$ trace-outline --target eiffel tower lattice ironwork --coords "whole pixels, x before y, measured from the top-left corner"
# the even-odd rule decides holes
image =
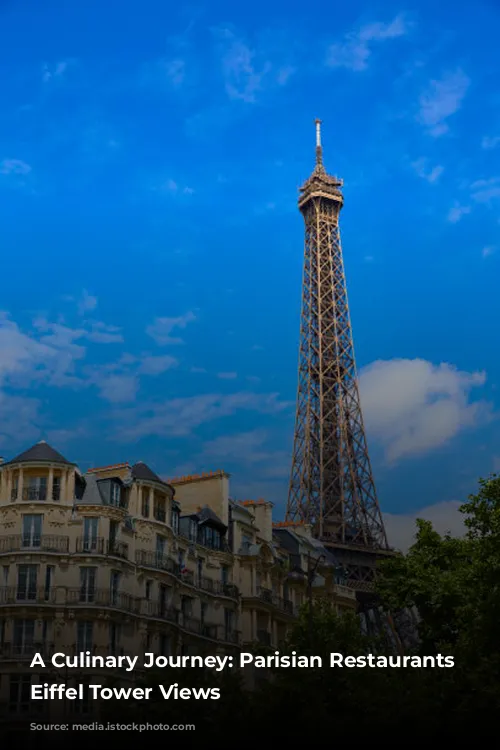
[[[343,205],[342,180],[328,174],[323,166],[320,121],[316,119],[316,167],[301,188],[298,205],[305,222],[305,239],[297,405],[292,465],[286,517],[288,521],[300,521],[311,525],[314,536],[330,548],[347,571],[349,582],[357,588],[372,580],[376,557],[390,553],[383,521],[377,498],[367,447],[360,402],[339,228],[339,214]]]

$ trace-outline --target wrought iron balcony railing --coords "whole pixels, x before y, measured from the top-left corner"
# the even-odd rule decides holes
[[[55,652],[54,644],[45,641],[39,642],[29,639],[22,641],[6,642],[0,643],[0,660],[12,658],[19,659],[28,659],[32,660],[35,653],[39,653],[43,656],[50,657]]]
[[[28,535],[11,535],[0,538],[0,554],[21,551],[35,551],[61,553],[65,553],[69,552],[69,537],[65,536],[49,535],[44,535],[38,536],[32,534]]]
[[[139,600],[135,597],[128,593],[111,589],[100,589],[89,586],[82,586],[78,588],[67,589],[66,594],[66,604],[72,606],[80,606],[103,607],[115,608],[129,612],[139,614],[140,610]]]
[[[142,600],[141,612],[144,616],[153,618],[162,619],[175,624],[178,624],[180,614],[178,610],[160,601],[146,600]]]
[[[76,540],[76,553],[86,554],[107,555],[128,559],[128,544],[112,539],[107,540],[101,537],[83,537]]]
[[[295,613],[295,608],[291,600],[283,598],[274,593],[272,590],[264,587],[257,587],[256,591],[256,595],[260,600],[281,610],[293,616]]]
[[[41,587],[25,584],[21,585],[8,587],[0,587],[0,605],[5,605],[24,604],[28,605],[33,604],[52,604],[55,600],[55,589],[48,587]]]
[[[198,587],[203,590],[217,595],[221,595],[237,599],[239,594],[238,588],[234,584],[227,582],[223,582],[205,577],[201,577],[198,581]]]
[[[176,576],[178,576],[180,572],[180,565],[167,555],[161,553],[142,550],[138,550],[136,553],[136,564],[140,566],[153,568],[166,571]]]

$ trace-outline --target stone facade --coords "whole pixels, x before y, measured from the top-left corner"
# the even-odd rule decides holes
[[[35,651],[50,657],[54,651],[108,655],[155,653],[160,655],[232,653],[246,643],[256,642],[278,648],[307,596],[308,571],[314,561],[313,591],[332,597],[340,608],[357,606],[354,591],[342,585],[334,559],[312,539],[306,527],[272,522],[272,504],[263,500],[236,502],[229,495],[229,477],[224,471],[163,481],[146,464],[121,464],[94,469],[85,474],[46,443],[39,443],[14,459],[0,465],[0,560],[2,580],[0,586],[0,703],[22,712],[31,682],[38,679],[28,667]],[[67,681],[67,675],[55,675],[52,680]]]

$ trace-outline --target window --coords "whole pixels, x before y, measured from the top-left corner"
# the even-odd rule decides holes
[[[151,580],[147,580],[145,584],[145,599],[149,601],[151,599],[152,587],[153,582]]]
[[[224,609],[224,623],[226,636],[226,640],[230,640],[234,630],[234,612],[228,609]]]
[[[198,558],[197,563],[197,573],[198,579],[201,579],[203,575],[203,567],[204,561],[202,558]]]
[[[50,597],[53,579],[54,570],[54,566],[46,565],[45,583],[44,596],[45,601],[49,601]]]
[[[60,501],[61,489],[61,477],[59,476],[55,476],[53,477],[52,500],[56,502]]]
[[[143,492],[141,510],[142,516],[146,518],[149,518],[149,510],[150,512],[149,503],[149,496],[143,487]]]
[[[192,599],[189,597],[182,597],[181,600],[181,610],[184,617],[188,617],[188,618],[192,616]]]
[[[17,600],[36,600],[37,588],[37,572],[38,570],[37,565],[19,565],[18,568],[17,595]]]
[[[121,576],[119,572],[112,570],[110,578],[110,586],[111,604],[117,605],[118,601],[119,590],[120,580]]]
[[[155,520],[162,522],[166,522],[165,498],[159,498],[155,497],[154,502],[154,506],[153,513]]]
[[[8,585],[8,583],[10,566],[5,566],[4,564],[3,569],[3,584],[6,588]]]
[[[229,574],[228,567],[226,566],[221,566],[221,581],[224,585],[228,583],[229,581]]]
[[[83,551],[96,551],[98,544],[98,525],[99,519],[96,517],[84,517]]]
[[[163,656],[169,656],[171,652],[170,644],[171,645],[170,637],[164,634],[160,634],[160,654]]]
[[[17,476],[13,479],[13,483],[11,493],[11,502],[15,502],[18,498],[18,490],[19,480]]]
[[[77,626],[77,639],[76,650],[79,651],[93,650],[93,621],[78,621]]]
[[[192,519],[190,519],[189,528],[189,538],[190,540],[195,542],[197,541],[197,537],[198,527],[196,520]]]
[[[23,493],[24,499],[32,502],[41,501],[45,501],[47,498],[47,477],[30,477],[28,486]]]
[[[111,504],[118,507],[120,506],[121,496],[121,486],[116,482],[111,483]]]
[[[182,571],[185,567],[185,550],[179,548],[178,553],[178,563],[181,570]]]
[[[42,625],[42,643],[46,648],[48,632],[49,625],[48,621],[44,619]]]
[[[172,507],[171,516],[171,523],[172,529],[176,535],[179,533],[179,513],[178,509],[174,506]]]
[[[205,602],[201,602],[201,606],[200,615],[201,624],[203,625],[205,624],[205,620],[207,609],[207,605]]]
[[[41,544],[41,539],[43,515],[39,514],[34,515],[23,515],[22,520],[22,546],[25,547],[38,548]]]
[[[29,708],[31,691],[31,675],[11,675],[10,677],[9,694],[9,710],[12,712],[27,712]]]
[[[160,617],[165,617],[168,609],[169,604],[170,594],[169,587],[163,584],[160,584],[159,589],[159,613]]]
[[[119,548],[116,543],[117,534],[118,534],[119,525],[117,521],[110,520],[109,529],[109,538],[108,553],[119,553]]]
[[[120,648],[120,639],[121,633],[119,624],[115,623],[109,623],[109,652],[113,655],[117,654]]]
[[[20,655],[24,654],[28,654],[32,652],[33,648],[35,625],[35,619],[18,619],[14,620],[13,637],[13,648],[14,654]]]
[[[80,567],[80,602],[85,602],[92,603],[95,599],[95,590],[96,568],[92,567]]]
[[[242,549],[247,552],[252,544],[252,540],[251,537],[243,533],[242,538]]]
[[[166,545],[166,540],[164,536],[157,535],[156,540],[156,553],[158,558],[158,562],[160,565],[163,561],[163,558],[166,554],[167,550]]]

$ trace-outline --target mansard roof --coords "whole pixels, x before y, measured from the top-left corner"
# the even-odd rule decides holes
[[[23,452],[7,463],[13,464],[33,462],[48,463],[56,463],[70,465],[68,466],[74,465],[52,447],[45,441],[40,441],[27,450]]]
[[[85,482],[85,486],[82,497],[75,503],[79,505],[83,504],[88,505],[104,505],[104,500],[99,487],[99,482],[94,474],[86,474],[84,478]]]
[[[181,520],[189,518],[197,520],[200,524],[208,522],[225,530],[227,526],[208,505],[198,508],[194,513],[193,511],[187,512],[181,515]]]
[[[167,485],[167,483],[163,480],[148,466],[143,462],[142,461],[135,463],[132,467],[131,472],[134,479],[149,481]]]

